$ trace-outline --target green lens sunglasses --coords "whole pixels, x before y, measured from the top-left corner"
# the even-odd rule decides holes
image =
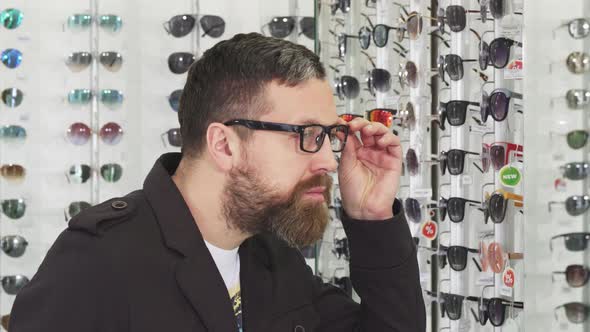
[[[76,30],[84,30],[89,28],[93,21],[92,15],[88,14],[74,14],[69,16],[67,20],[67,25],[69,29]],[[120,16],[116,15],[108,14],[110,15],[100,15],[98,18],[98,25],[108,31],[117,32],[121,29],[122,25],[122,20]]]
[[[18,9],[12,8],[11,8],[3,10],[0,14],[0,21],[3,26],[8,29],[12,30],[18,28],[22,23],[23,17],[24,17],[22,12]]]
[[[103,89],[99,91],[99,95],[98,97],[100,102],[109,107],[115,107],[122,104],[124,97],[123,93],[121,91],[112,89]],[[69,92],[67,97],[68,101],[71,105],[85,105],[90,103],[94,95],[93,91],[89,89],[74,89]]]
[[[21,199],[8,199],[0,201],[2,208],[3,213],[8,217],[12,219],[17,219],[21,218],[25,214],[26,208],[26,203],[24,199],[20,198]]]

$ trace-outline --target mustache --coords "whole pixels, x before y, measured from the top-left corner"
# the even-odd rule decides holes
[[[310,178],[297,184],[293,190],[291,197],[298,197],[307,191],[313,188],[318,187],[325,187],[326,189],[324,193],[329,194],[332,188],[333,180],[331,176],[326,174],[317,175]]]

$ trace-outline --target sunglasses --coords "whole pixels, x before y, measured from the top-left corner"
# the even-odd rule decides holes
[[[464,169],[465,159],[466,155],[475,155],[479,156],[479,153],[472,152],[459,149],[451,149],[447,151],[441,151],[439,158],[441,172],[444,177],[447,167],[450,175],[459,175],[463,173]]]
[[[590,237],[590,233],[584,232],[579,232],[577,233],[570,233],[553,236],[550,240],[550,250],[553,251],[553,245],[552,247],[553,240],[563,237],[565,246],[568,251],[578,252],[579,251],[583,251],[587,248]]]
[[[100,102],[107,106],[112,108],[120,105],[123,103],[124,97],[123,93],[121,91],[112,89],[103,89],[99,91],[98,97]],[[72,105],[85,105],[90,103],[94,95],[93,91],[89,89],[72,89],[68,94],[67,98],[68,102]]]
[[[484,173],[488,172],[491,164],[496,172],[498,171],[503,167],[507,165],[513,158],[519,161],[523,154],[523,146],[517,144],[505,142],[497,142],[490,144],[482,144],[482,169]]]
[[[590,54],[583,52],[573,52],[568,55],[566,61],[566,65],[569,71],[574,74],[582,74],[590,71]]]
[[[590,90],[580,89],[569,89],[566,94],[566,101],[570,109],[582,109],[590,105]]]
[[[457,81],[461,80],[464,76],[464,62],[477,62],[477,59],[464,59],[460,56],[456,54],[448,54],[444,56],[442,55],[438,56],[437,63],[438,73],[441,79],[445,82],[445,73],[447,73],[452,81]]]
[[[180,102],[180,98],[182,94],[183,90],[181,89],[176,89],[178,90],[174,90],[168,97],[168,101],[171,108],[176,112],[178,112]]]
[[[422,219],[421,206],[420,202],[417,199],[413,198],[407,198],[404,202],[404,209],[409,220],[415,223],[421,223]]]
[[[25,129],[25,128],[22,127],[17,125],[8,125],[0,127],[0,138],[7,139],[5,140],[21,141],[25,141],[23,140],[27,137],[27,133]]]
[[[479,201],[471,200],[459,197],[452,197],[448,198],[440,197],[438,206],[441,216],[442,220],[446,219],[447,211],[451,221],[456,223],[460,222],[464,220],[466,203],[467,204],[468,202],[470,206],[481,206],[482,203]]]
[[[558,204],[564,205],[567,213],[571,216],[579,216],[585,213],[590,207],[590,196],[584,195],[575,195],[567,198],[564,202],[560,202],[552,201],[548,203],[548,209],[550,213],[552,210],[552,206]]]
[[[582,180],[588,177],[589,166],[589,162],[571,162],[559,167],[564,178],[571,180]]]
[[[510,59],[510,50],[512,46],[522,47],[523,43],[507,38],[501,37],[493,40],[489,45],[484,41],[480,41],[479,50],[480,48],[479,63],[481,70],[487,70],[488,65],[492,65],[494,68],[501,69],[506,67]]]
[[[300,17],[292,16],[280,16],[276,17],[273,17],[268,24],[269,30],[271,36],[277,38],[285,38],[293,33],[295,29],[296,21]],[[299,26],[300,34],[304,35],[311,40],[315,39],[315,17],[301,17],[299,21]]]
[[[349,99],[353,99],[358,97],[360,93],[360,86],[358,80],[352,76],[345,75],[340,77],[335,78],[334,86],[337,95],[340,100],[344,100],[345,98]]]
[[[485,123],[490,115],[496,122],[501,122],[505,120],[507,116],[510,104],[511,98],[519,99],[523,99],[523,95],[518,93],[513,92],[507,89],[499,88],[494,90],[489,96],[485,91],[482,91],[482,100],[480,106],[481,120]]]
[[[446,120],[452,126],[460,126],[465,124],[466,120],[467,111],[469,106],[480,106],[480,104],[476,102],[472,102],[463,100],[452,100],[448,102],[440,102],[439,110],[440,122],[440,127],[442,130],[446,130],[445,124]]]
[[[479,304],[478,307],[478,322],[483,326],[487,323],[488,319],[493,326],[498,327],[503,325],[505,321],[506,313],[506,308],[511,307],[520,309],[524,308],[524,302],[513,302],[507,301],[501,298],[490,298],[488,299],[483,297],[478,299]]]
[[[557,321],[557,312],[560,308],[564,308],[566,316],[570,323],[579,324],[584,323],[587,319],[590,311],[590,307],[584,303],[576,302],[571,302],[555,307],[554,312],[555,318]]]
[[[361,29],[363,31],[359,31],[359,35],[366,46],[364,49],[368,48],[370,44],[371,36],[376,47],[381,48],[385,47],[387,45],[389,38],[389,34],[391,30],[396,30],[396,38],[397,42],[402,42],[404,38],[404,28],[390,26],[385,24],[378,24],[374,26],[372,32],[369,28]]]
[[[176,52],[171,54],[168,58],[168,64],[169,70],[173,73],[178,74],[182,74],[188,71],[191,65],[196,61],[196,57],[192,53],[184,52]]]
[[[11,275],[13,276],[8,276],[2,277],[1,282],[2,280],[2,286],[5,292],[10,295],[16,295],[29,281],[29,280],[26,276],[22,275]]]
[[[384,125],[389,128],[393,125],[393,121],[396,116],[398,111],[394,109],[380,108],[370,110],[366,111],[367,119],[372,122],[378,122]]]
[[[182,145],[182,139],[181,135],[180,128],[172,128],[162,134],[161,135],[162,141],[165,147],[166,146],[166,141],[168,145],[175,147],[181,147]]]
[[[19,219],[23,217],[26,211],[26,207],[27,207],[25,199],[7,199],[2,201],[1,199],[0,204],[2,208],[2,212],[9,218],[14,220]]]
[[[312,153],[318,152],[321,148],[327,135],[329,138],[332,152],[341,152],[345,146],[349,132],[349,127],[346,125],[339,125],[325,126],[317,124],[303,125],[296,125],[240,119],[236,119],[223,123],[227,126],[239,125],[254,130],[262,130],[286,132],[299,133],[300,149],[305,152]]]
[[[402,126],[409,129],[409,130],[413,130],[415,127],[416,123],[416,119],[412,102],[407,102],[405,106],[400,112],[400,114],[402,121]]]
[[[376,95],[376,91],[383,93],[388,92],[391,88],[391,75],[388,70],[378,68],[374,68],[368,72],[368,76],[367,83],[370,93],[374,96]]]
[[[90,139],[93,131],[90,127],[85,124],[80,122],[76,122],[69,126],[66,134],[68,139],[72,144],[77,145],[83,145],[87,143]],[[119,124],[112,122],[108,122],[102,126],[98,134],[101,139],[103,143],[110,145],[114,145],[118,144],[121,140],[123,136],[123,130]]]
[[[573,288],[578,288],[586,285],[590,276],[590,270],[582,265],[568,265],[565,271],[555,271],[552,273],[553,277],[552,279],[554,280],[555,275],[560,274],[565,275],[567,284]]]
[[[5,105],[11,108],[13,108],[17,107],[21,104],[23,99],[23,95],[22,91],[16,88],[7,88],[2,91],[1,95],[2,101]]]
[[[465,270],[468,261],[467,259],[469,253],[478,254],[480,250],[476,249],[469,248],[462,246],[448,246],[440,245],[440,250],[446,252],[447,260],[450,267],[452,269],[455,271],[461,271]]]
[[[92,206],[90,203],[83,201],[74,201],[76,202],[71,202],[65,210],[64,212],[65,220],[67,221],[74,217],[81,212],[86,209],[91,207]]]
[[[23,180],[26,174],[26,170],[23,166],[15,164],[5,164],[0,167],[0,175],[6,179],[6,180],[13,181],[19,181]]]
[[[85,30],[89,29],[93,21],[93,16],[89,14],[74,14],[69,16],[67,20],[67,25],[69,29],[76,30]],[[121,17],[117,15],[107,15],[98,15],[98,26],[108,31],[114,32],[118,32],[121,28],[123,23]]]
[[[0,23],[6,28],[12,30],[18,28],[22,23],[24,16],[22,12],[18,9],[12,8],[3,10],[0,14]]]
[[[349,122],[355,119],[356,118],[364,118],[362,115],[349,113],[344,113],[346,114],[340,114],[339,117],[340,118],[347,122]]]
[[[486,225],[491,217],[492,223],[501,223],[504,221],[508,205],[508,200],[513,200],[516,207],[523,207],[523,196],[502,190],[498,190],[490,195],[486,193],[486,198],[483,204],[484,220]]]
[[[411,88],[416,88],[418,84],[418,70],[415,63],[411,61],[408,61],[404,64],[400,64],[400,70],[398,73],[398,77],[400,85],[404,90],[408,86],[413,87]]]
[[[71,166],[66,174],[69,183],[74,183],[81,184],[87,182],[90,177],[92,172],[92,168],[88,165],[84,164],[77,164]],[[122,167],[118,164],[114,163],[109,163],[101,166],[99,171],[101,176],[105,181],[113,183],[118,181],[121,179],[123,171]]]
[[[420,170],[420,163],[425,163],[429,164],[438,162],[435,160],[419,160],[416,152],[413,148],[409,148],[406,153],[406,157],[405,159],[407,167],[409,171],[410,175],[414,176],[418,174]]]
[[[11,257],[17,258],[22,256],[25,252],[28,243],[24,237],[17,235],[10,235],[4,236],[0,239],[0,246],[5,254]]]
[[[196,19],[200,17],[199,22],[203,31],[202,37],[207,35],[214,38],[220,37],[225,31],[225,21],[221,17],[213,15],[200,15],[184,14],[174,16],[168,21],[163,23],[164,28],[168,34],[170,34],[174,37],[179,38],[187,35],[196,27]]]
[[[7,332],[8,330],[8,329],[10,318],[10,314],[6,314],[8,315],[3,315],[0,320],[0,324]]]
[[[450,5],[445,8],[439,8],[437,18],[437,23],[438,29],[442,35],[445,33],[445,22],[449,25],[449,29],[453,32],[459,32],[463,31],[466,27],[467,20],[466,13],[479,13],[479,11],[470,10],[466,10],[463,6],[457,5]]]
[[[334,2],[330,4],[331,10],[331,15],[335,15],[339,8],[342,13],[347,13],[350,11],[351,7],[351,0],[335,0]]]
[[[6,67],[10,69],[14,69],[18,67],[22,62],[22,52],[16,49],[12,49],[10,48],[5,50],[0,53],[0,57],[2,62]]]
[[[586,18],[578,18],[570,21],[564,24],[568,29],[570,36],[575,39],[582,39],[588,37],[590,34],[590,21]]]
[[[93,58],[92,53],[88,52],[74,52],[69,54],[66,60],[66,65],[71,71],[75,72],[79,72],[87,68],[91,65]],[[116,72],[120,70],[123,62],[123,58],[121,54],[117,52],[111,51],[101,52],[98,57],[100,62],[104,68],[112,72]]]
[[[588,141],[589,132],[585,130],[573,130],[564,135],[565,134],[560,134],[551,132],[551,135],[565,136],[567,144],[571,149],[577,150],[585,147]]]

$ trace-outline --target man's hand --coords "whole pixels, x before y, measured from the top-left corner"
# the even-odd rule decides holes
[[[354,219],[369,220],[384,220],[393,217],[392,206],[398,190],[402,167],[402,150],[399,138],[392,133],[386,126],[377,122],[370,122],[362,118],[357,118],[348,123],[350,129],[348,139],[341,156],[338,174],[343,207],[348,216]],[[356,137],[355,132],[360,132],[361,140]]]

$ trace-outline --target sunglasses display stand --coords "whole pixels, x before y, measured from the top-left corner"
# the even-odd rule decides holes
[[[587,143],[579,149],[569,147],[564,134],[574,130],[588,130],[590,109],[588,105],[578,104],[574,98],[569,104],[565,94],[572,89],[590,89],[590,73],[576,74],[569,71],[566,65],[566,59],[571,52],[590,52],[590,36],[575,38],[568,29],[568,23],[577,18],[590,18],[590,4],[583,0],[570,1],[563,3],[546,0],[525,0],[526,15],[524,24],[531,29],[524,29],[525,51],[526,55],[543,54],[537,57],[529,56],[525,65],[524,104],[526,109],[534,112],[524,112],[525,124],[524,139],[526,143],[525,168],[527,179],[524,190],[526,211],[525,238],[526,263],[525,270],[527,281],[524,295],[528,301],[526,310],[526,330],[540,330],[580,332],[590,330],[590,324],[587,307],[577,305],[590,303],[589,288],[583,272],[565,275],[568,266],[578,265],[587,269],[590,263],[587,235],[590,231],[588,213],[584,210],[577,216],[569,214],[562,202],[575,195],[588,195],[589,182],[587,178],[578,181],[566,179],[559,168],[569,162],[588,161],[590,149]],[[580,233],[579,239],[573,236],[567,242],[565,234]],[[575,288],[569,284],[577,279],[582,281]],[[583,208],[586,203],[580,202],[578,207]],[[549,202],[559,202],[553,205],[549,208]],[[574,304],[565,309],[564,304]],[[577,208],[572,205],[572,212]]]

